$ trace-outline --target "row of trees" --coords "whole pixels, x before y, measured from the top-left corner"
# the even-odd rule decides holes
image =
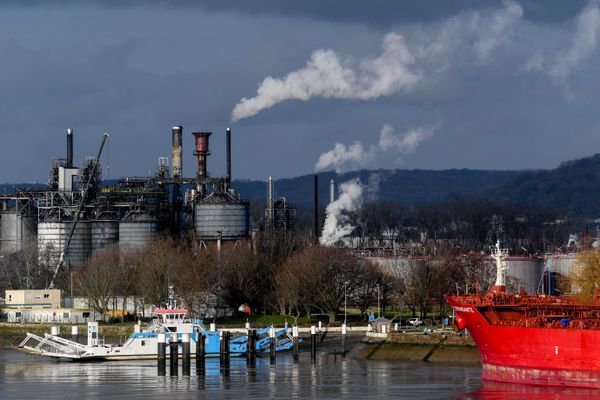
[[[127,251],[114,246],[97,252],[85,268],[63,272],[57,286],[72,294],[87,297],[93,310],[105,315],[116,297],[137,298],[141,304],[164,305],[168,298],[170,285],[175,288],[178,300],[198,315],[202,315],[202,306],[207,303],[233,307],[248,304],[254,314],[278,313],[295,317],[316,313],[329,315],[331,320],[335,320],[345,301],[364,315],[375,305],[379,294],[382,309],[390,308],[398,312],[408,309],[415,315],[425,316],[433,309],[438,310],[440,319],[449,312],[443,296],[448,293],[479,289],[484,290],[494,282],[495,268],[477,255],[464,255],[446,258],[430,258],[393,260],[377,265],[347,250],[312,245],[297,235],[279,234],[263,237],[258,240],[226,245],[218,252],[216,247],[194,248],[191,242],[175,241],[171,236],[162,236],[152,244],[142,249]],[[25,289],[46,287],[53,271],[40,262],[34,250],[17,253],[10,258],[10,263],[0,262],[0,272],[5,288]]]
[[[266,237],[254,243],[247,242],[226,246],[219,252],[214,248],[205,248],[192,252],[187,243],[176,243],[171,237],[161,237],[152,245],[137,251],[124,253],[115,248],[98,253],[77,279],[79,293],[89,298],[92,306],[99,312],[105,313],[113,296],[135,296],[146,304],[162,305],[167,301],[169,286],[174,286],[178,299],[194,312],[201,315],[202,306],[207,303],[217,303],[235,308],[247,303],[255,314],[278,313],[296,318],[315,313],[327,315],[334,321],[345,302],[365,315],[376,303],[379,294],[382,309],[390,308],[399,312],[407,308],[415,315],[425,316],[433,309],[438,310],[440,319],[449,313],[443,295],[454,292],[479,289],[484,290],[492,284],[495,277],[495,268],[478,256],[473,255],[452,257],[444,260],[430,258],[377,265],[347,250],[309,245],[294,236]]]

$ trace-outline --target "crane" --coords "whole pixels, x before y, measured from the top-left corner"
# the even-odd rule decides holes
[[[65,258],[69,255],[69,247],[75,230],[86,202],[88,193],[90,188],[93,184],[93,178],[86,181],[83,188],[81,189],[82,193],[78,208],[73,220],[65,245],[61,253],[57,264],[54,271],[53,276],[47,289],[54,289],[54,282],[58,274],[64,263]],[[110,135],[108,133],[104,133],[97,155],[95,163],[92,166],[90,176],[94,177],[96,174],[102,152],[106,141]]]

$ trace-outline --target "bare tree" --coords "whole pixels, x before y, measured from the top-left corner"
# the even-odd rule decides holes
[[[37,241],[29,241],[23,243],[21,250],[15,253],[3,256],[0,260],[0,275],[5,282],[6,288],[11,289],[40,289],[48,286],[52,273],[52,268],[38,256]]]
[[[109,248],[100,251],[93,256],[89,261],[87,267],[82,270],[78,278],[78,284],[82,294],[87,298],[90,306],[93,310],[101,314],[103,320],[106,317],[109,307],[110,300],[117,294],[120,280],[123,279],[123,268],[120,259],[120,254],[117,248]]]

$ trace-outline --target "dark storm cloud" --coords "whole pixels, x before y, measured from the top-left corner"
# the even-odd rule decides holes
[[[224,172],[224,132],[235,106],[244,98],[257,98],[234,126],[234,174],[236,178],[283,177],[311,172],[320,156],[341,143],[348,147],[358,140],[366,153],[376,146],[368,167],[443,168],[545,168],[600,148],[600,122],[596,119],[600,88],[595,72],[600,68],[597,46],[600,16],[595,3],[531,1],[501,2],[481,1],[392,2],[324,1],[229,1],[209,2],[175,1],[74,1],[3,1],[0,11],[0,136],[0,182],[46,180],[51,157],[64,155],[64,129],[75,128],[76,160],[95,152],[103,131],[111,132],[105,163],[111,165],[111,177],[153,174],[158,156],[170,156],[170,127],[175,123],[184,125],[184,171],[188,177],[194,173],[191,130],[212,130],[209,170],[214,176]],[[339,80],[312,79],[336,63],[351,77]],[[414,84],[397,76],[403,64],[416,79]],[[309,64],[315,53],[334,63]],[[388,37],[390,46],[381,47]]]
[[[53,4],[71,5],[88,3],[111,8],[118,8],[144,6],[156,6],[172,8],[199,8],[216,12],[235,12],[253,15],[266,15],[310,18],[319,20],[366,24],[374,27],[387,28],[396,24],[419,21],[424,22],[439,20],[466,10],[484,10],[500,6],[503,1],[495,0],[371,0],[330,0],[322,1],[292,0],[261,0],[257,1],[239,0],[131,0],[127,1],[117,0],[55,0]],[[524,0],[519,3],[525,11],[525,18],[534,21],[552,23],[561,23],[574,17],[585,4],[587,0]],[[23,6],[48,5],[46,0],[2,0],[0,3]]]

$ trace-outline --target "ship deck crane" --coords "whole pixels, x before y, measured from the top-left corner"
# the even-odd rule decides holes
[[[94,178],[96,174],[102,152],[106,141],[110,135],[108,133],[104,133],[97,155],[90,174],[91,178],[86,182],[81,190],[82,194],[78,208],[73,220],[63,251],[62,251],[54,271],[53,276],[48,287],[49,289],[53,289],[55,280],[64,263],[65,258],[68,256],[70,244],[76,227],[79,221],[81,214],[86,203],[88,193],[91,187],[94,183]]]

